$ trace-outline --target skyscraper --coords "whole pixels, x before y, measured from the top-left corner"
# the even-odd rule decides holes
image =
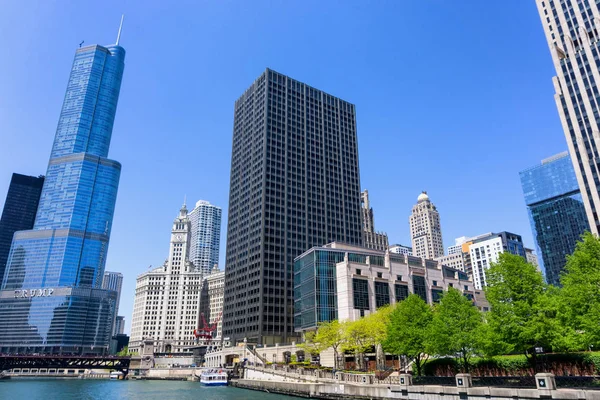
[[[201,200],[196,203],[195,208],[188,214],[191,225],[190,261],[205,274],[210,274],[214,266],[218,264],[220,243],[221,216],[222,212],[221,208],[211,204],[206,201]]]
[[[599,235],[600,221],[598,214],[600,210],[600,111],[599,91],[597,87],[600,83],[600,7],[596,1],[580,1],[536,0],[536,2],[557,75],[553,79],[556,102],[581,194],[592,233]]]
[[[439,212],[435,206],[430,200],[426,192],[422,192],[418,197],[418,202],[413,208],[409,221],[411,233],[413,255],[417,257],[428,259],[432,259],[443,256],[444,252]]]
[[[590,229],[584,205],[571,159],[566,152],[543,160],[540,164],[520,172],[521,183],[528,212],[532,231],[538,255],[538,262],[547,282],[555,285],[559,284],[560,274],[566,263],[566,256],[573,253],[577,242],[585,231]]]
[[[386,251],[389,245],[388,238],[385,233],[377,232],[375,231],[374,222],[374,214],[373,209],[370,205],[368,190],[364,190],[361,194],[361,203],[364,243],[364,247],[368,249],[373,249],[382,251]]]
[[[169,256],[163,265],[137,276],[132,321],[130,351],[139,354],[143,344],[143,339],[152,340],[157,353],[182,353],[195,343],[194,331],[200,322],[200,302],[203,273],[189,261],[189,257],[191,234],[191,225],[185,203],[172,224]]]
[[[226,260],[223,335],[234,341],[245,339],[266,344],[291,341],[295,337],[293,322],[293,260],[307,249],[334,241],[362,246],[362,231],[360,201],[360,187],[355,110],[354,105],[271,70],[267,69],[235,103]]]
[[[33,228],[34,222],[44,181],[44,176],[37,177],[29,176],[13,173],[0,221],[0,288],[1,286],[13,236],[16,231],[29,229]]]
[[[93,45],[77,49],[69,78],[35,222],[33,229],[15,233],[0,294],[0,352],[37,353],[104,353],[108,351],[117,292],[101,289],[121,167],[119,163],[107,158],[124,67],[125,50],[120,45],[107,46]]]
[[[105,271],[102,283],[102,289],[115,291],[117,293],[116,300],[114,315],[114,320],[113,324],[112,335],[116,335],[118,333],[116,323],[117,318],[119,309],[121,292],[123,279],[123,274],[116,272]]]

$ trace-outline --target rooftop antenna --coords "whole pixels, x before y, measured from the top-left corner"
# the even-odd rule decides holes
[[[186,206],[186,203],[187,195],[184,195],[184,201],[183,206]]]
[[[83,40],[82,40],[79,45],[80,49],[81,47],[84,42]]]
[[[124,17],[124,13],[121,18],[120,25],[118,32],[117,40],[116,41],[116,45],[118,46],[119,44],[122,28]]]

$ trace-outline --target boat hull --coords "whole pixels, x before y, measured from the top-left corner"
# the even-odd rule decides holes
[[[226,382],[201,382],[203,381],[199,382],[204,386],[226,386],[229,384]]]

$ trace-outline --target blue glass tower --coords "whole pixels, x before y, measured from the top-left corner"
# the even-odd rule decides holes
[[[108,350],[115,307],[116,292],[101,289],[121,167],[119,163],[107,158],[124,67],[125,50],[120,45],[104,46],[95,45],[79,48],[76,52],[58,125],[33,230],[15,232],[0,293],[0,352],[39,353],[73,352],[80,353],[102,353]]]
[[[540,256],[539,263],[548,283],[558,285],[561,271],[566,263],[566,256],[574,252],[576,243],[584,232],[590,229],[584,205],[571,159],[566,151],[553,157],[543,160],[541,164],[520,172],[521,183],[529,215],[537,252]]]

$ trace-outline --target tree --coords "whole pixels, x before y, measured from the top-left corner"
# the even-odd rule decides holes
[[[117,353],[117,356],[128,356],[128,346],[125,346],[121,351]]]
[[[600,240],[592,234],[588,232],[582,236],[582,241],[578,243],[573,254],[567,257],[567,261],[561,279],[562,289],[560,295],[560,304],[561,318],[564,325],[570,328],[567,335],[560,336],[566,340],[566,348],[570,350],[588,349],[594,346],[600,348],[600,298]]]
[[[337,319],[332,321],[321,323],[318,328],[316,340],[324,345],[324,349],[332,347],[334,354],[334,363],[335,369],[341,368],[338,361],[339,351],[345,339],[344,336],[344,323],[340,323]]]
[[[439,304],[434,307],[433,318],[431,325],[430,341],[431,351],[440,355],[459,355],[464,371],[469,372],[470,359],[478,352],[479,338],[483,324],[483,320],[481,312],[474,306],[472,302],[456,289],[450,287],[447,292],[443,294]]]
[[[433,314],[430,306],[417,295],[413,294],[398,304],[393,310],[390,315],[390,320],[386,330],[386,337],[383,342],[383,349],[387,352],[394,354],[402,355],[412,360],[417,371],[417,375],[421,375],[424,362],[428,359],[428,342]]]
[[[351,322],[346,322],[344,326],[344,343],[342,347],[345,350],[354,351],[357,362],[357,366],[362,370],[363,366],[364,353],[380,344],[386,338],[386,326],[388,322],[392,307],[386,306],[381,308],[376,312],[367,316]]]
[[[498,262],[493,264],[486,273],[487,278],[486,297],[492,308],[486,317],[498,344],[496,351],[523,353],[535,362],[536,352],[537,347],[550,347],[555,340],[557,333],[561,330],[556,317],[557,313],[556,290],[550,289],[545,283],[543,277],[536,267],[530,264],[522,257],[505,252],[500,254]]]

